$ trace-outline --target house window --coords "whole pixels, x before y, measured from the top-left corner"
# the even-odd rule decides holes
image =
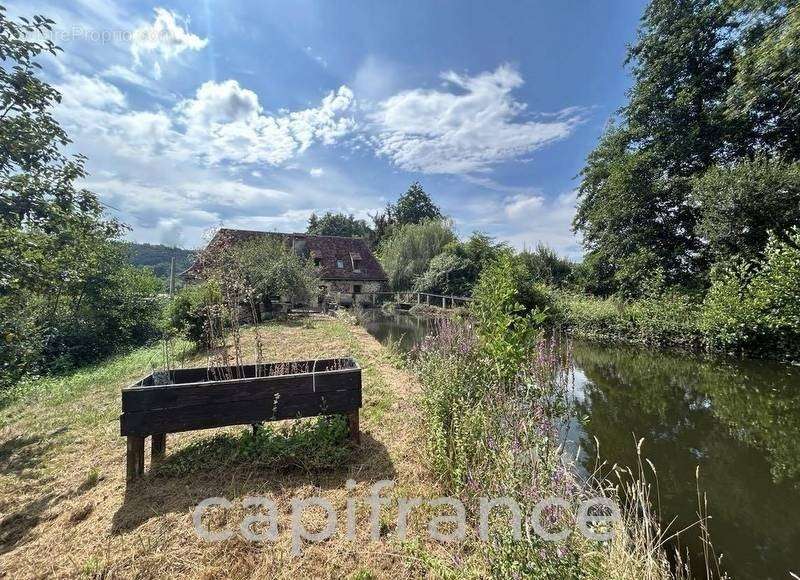
[[[361,268],[361,260],[359,259],[354,259],[353,262],[353,266],[354,272],[360,272]]]
[[[315,267],[320,267],[322,266],[322,262],[321,258],[314,258],[314,263]]]
[[[339,269],[343,269],[344,267],[344,261],[341,259],[337,259],[336,262],[336,268]]]
[[[362,290],[362,286],[360,285],[353,285],[353,293],[356,294],[360,294]]]

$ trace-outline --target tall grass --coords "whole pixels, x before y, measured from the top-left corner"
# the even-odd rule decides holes
[[[673,571],[666,557],[666,544],[673,538],[661,528],[641,461],[638,473],[615,466],[610,473],[617,481],[608,479],[601,468],[587,480],[580,480],[572,462],[565,459],[561,428],[570,417],[573,376],[569,345],[537,336],[533,325],[538,318],[525,315],[516,301],[515,289],[505,282],[502,263],[480,282],[472,312],[474,322],[440,319],[434,332],[419,346],[413,364],[423,385],[422,408],[427,430],[428,458],[446,491],[459,497],[467,505],[475,505],[480,497],[512,497],[528,515],[543,498],[563,498],[572,509],[545,511],[545,518],[551,529],[574,529],[574,515],[583,499],[600,496],[610,498],[622,506],[623,518],[616,525],[612,541],[599,542],[573,532],[561,542],[548,542],[529,531],[516,539],[507,525],[492,527],[488,542],[476,542],[467,550],[473,555],[470,572],[494,577],[662,579],[681,575],[684,568],[680,561]],[[458,577],[457,568],[449,571]]]

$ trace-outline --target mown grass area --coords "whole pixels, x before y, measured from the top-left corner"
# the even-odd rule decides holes
[[[436,482],[430,477],[420,453],[422,427],[414,403],[417,384],[413,376],[395,365],[393,356],[351,320],[318,317],[259,325],[268,361],[354,356],[363,368],[362,446],[355,448],[348,443],[344,421],[337,417],[268,423],[255,437],[246,426],[168,435],[166,459],[127,489],[124,479],[125,440],[119,436],[120,388],[147,372],[160,353],[159,347],[141,349],[65,376],[33,379],[6,400],[0,419],[0,569],[18,579],[42,576],[251,578],[256,577],[375,577],[412,578],[425,574],[420,561],[389,535],[379,542],[347,540],[343,531],[322,544],[307,544],[301,557],[292,557],[288,522],[291,499],[319,495],[329,500],[342,515],[347,497],[365,497],[376,480],[396,481],[390,496],[435,497]],[[277,542],[249,543],[240,538],[218,544],[206,543],[195,534],[191,514],[200,499],[225,496],[236,506],[225,518],[212,517],[208,524],[235,527],[246,513],[240,501],[247,496],[268,496],[279,505],[281,534]],[[365,507],[358,511],[359,533],[369,533],[368,512]],[[185,366],[205,365],[203,353],[187,352]],[[243,349],[248,353],[254,341],[253,327],[243,334]],[[425,521],[411,519],[411,529],[424,529]],[[423,543],[425,551],[435,555],[441,548]],[[345,488],[348,478],[358,482],[355,491]],[[309,513],[311,529],[319,515]]]

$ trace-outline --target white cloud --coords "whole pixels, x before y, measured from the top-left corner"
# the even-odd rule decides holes
[[[208,39],[202,38],[188,31],[188,20],[182,18],[174,12],[158,7],[154,9],[155,19],[151,22],[140,26],[133,32],[130,49],[136,64],[141,64],[144,58],[154,59],[153,72],[155,78],[161,78],[161,67],[159,60],[164,63],[177,57],[187,50],[196,51],[202,50],[208,44]]]
[[[321,168],[313,168],[309,171],[309,175],[312,177],[320,177],[324,174],[324,170]]]
[[[507,217],[513,220],[524,220],[529,219],[531,212],[541,208],[544,202],[544,197],[536,195],[532,196],[520,195],[516,195],[506,200],[506,204],[504,210]]]
[[[387,157],[396,165],[404,169],[432,173],[465,173],[487,170],[492,164],[516,158],[555,140],[568,136],[581,118],[575,113],[557,116],[550,121],[527,121],[520,119],[526,111],[526,105],[512,99],[511,92],[523,84],[523,79],[515,69],[507,65],[502,65],[492,72],[486,72],[472,77],[451,72],[442,73],[442,80],[456,88],[458,92],[418,89],[401,92],[380,103],[372,118],[379,132],[375,142],[378,154]]]
[[[575,206],[577,198],[577,191],[571,191],[549,200],[539,196],[520,196],[507,199],[505,203],[505,214],[509,219],[504,225],[506,230],[499,236],[519,249],[532,248],[541,243],[548,245],[563,255],[576,259],[582,255],[579,240],[571,231],[571,226],[575,213]]]
[[[186,128],[186,136],[193,150],[212,164],[220,162],[282,164],[318,141],[328,146],[355,129],[355,120],[350,114],[354,99],[352,91],[345,85],[324,97],[318,107],[295,111],[284,111],[278,115],[265,114],[255,93],[242,87],[233,79],[220,83],[208,81],[198,89],[194,98],[183,101],[177,105],[176,111]]]
[[[115,86],[97,77],[93,77],[77,74],[67,75],[63,82],[56,86],[62,96],[61,105],[68,108],[78,108],[76,107],[101,109],[114,108],[123,108],[127,106],[124,94]]]

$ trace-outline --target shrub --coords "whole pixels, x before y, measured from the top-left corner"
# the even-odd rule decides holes
[[[755,262],[735,264],[716,269],[712,286],[703,304],[702,326],[710,345],[721,349],[751,352],[769,356],[786,355],[796,357],[800,355],[800,231],[796,227],[785,241],[771,236],[764,253],[764,259]]]
[[[166,308],[165,320],[167,328],[171,333],[184,337],[196,345],[206,347],[210,345],[210,334],[208,330],[208,325],[213,323],[213,317],[217,315],[212,308],[222,300],[217,283],[211,282],[205,282],[200,284],[189,285],[180,290]]]

